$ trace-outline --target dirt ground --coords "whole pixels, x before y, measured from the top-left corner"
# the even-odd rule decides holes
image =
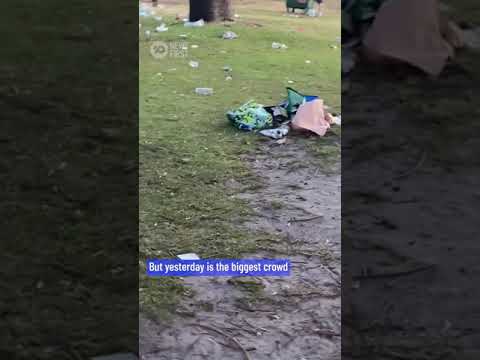
[[[353,276],[352,288],[344,287],[344,298],[352,301],[352,313],[343,318],[343,359],[479,359],[480,355],[475,345],[480,343],[478,313],[478,277],[480,273],[475,225],[477,213],[474,209],[478,201],[479,175],[477,145],[480,131],[473,93],[478,92],[478,55],[463,50],[436,80],[412,69],[379,67],[363,64],[351,76],[351,88],[341,99],[344,104],[342,116],[348,120],[348,126],[343,127],[342,148],[342,252],[343,273],[350,272]]]
[[[301,360],[340,359],[340,186],[339,163],[335,164],[333,171],[325,175],[315,164],[315,160],[304,148],[301,142],[291,138],[286,145],[278,145],[272,141],[260,146],[256,153],[245,156],[254,172],[263,179],[263,186],[254,191],[237,195],[249,201],[256,214],[246,226],[250,229],[280,234],[281,241],[273,243],[261,253],[244,256],[260,258],[285,257],[291,259],[293,274],[287,278],[185,278],[185,284],[192,288],[193,296],[179,304],[175,320],[166,327],[144,317],[140,318],[140,349],[142,360],[209,359],[296,359]],[[232,187],[241,185],[232,181]]]

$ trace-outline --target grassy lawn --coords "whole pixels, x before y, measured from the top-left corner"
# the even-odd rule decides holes
[[[140,41],[140,234],[140,262],[149,257],[172,257],[183,252],[194,252],[203,257],[234,257],[246,252],[252,252],[265,235],[247,233],[233,226],[249,215],[249,207],[232,196],[234,192],[225,185],[227,181],[234,179],[246,186],[255,184],[255,180],[240,158],[240,154],[255,150],[258,135],[241,133],[232,128],[225,118],[225,112],[251,99],[267,105],[277,104],[285,98],[287,85],[305,93],[319,95],[334,109],[340,109],[340,51],[337,38],[340,34],[340,17],[336,10],[328,10],[322,18],[285,16],[283,1],[264,1],[259,3],[241,4],[235,10],[241,16],[229,28],[220,23],[192,29],[184,28],[182,24],[174,24],[174,13],[187,14],[188,8],[174,6],[157,11],[166,21],[169,31],[161,33],[153,33],[156,20],[141,18]],[[144,267],[141,262],[140,302],[143,309],[154,309],[166,314],[184,289],[174,279],[150,280],[143,275]],[[156,40],[168,43],[184,42],[188,47],[187,56],[156,59],[150,55],[150,45]],[[210,87],[215,90],[213,96],[199,96],[194,93],[195,87]],[[221,35],[228,30],[236,32],[240,38],[233,40],[222,40]],[[288,50],[274,50],[270,45],[275,41],[288,45]],[[232,81],[225,80],[224,65],[233,68]],[[153,30],[151,41],[145,41],[145,29]],[[200,62],[199,68],[192,68],[187,64],[192,60]],[[323,140],[311,139],[307,143],[315,141],[321,145]]]

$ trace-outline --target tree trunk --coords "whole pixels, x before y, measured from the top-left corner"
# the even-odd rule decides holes
[[[213,21],[215,20],[214,1],[216,0],[190,0],[190,8],[189,21],[193,22],[202,19],[207,22]]]
[[[190,0],[190,10],[189,21],[197,21],[201,19],[207,22],[211,22],[217,20],[232,20],[232,8],[231,4],[232,0]]]
[[[217,0],[217,6],[219,17],[222,20],[233,20],[232,7],[231,2],[232,4],[232,0]]]

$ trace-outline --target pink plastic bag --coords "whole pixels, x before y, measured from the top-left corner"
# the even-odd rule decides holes
[[[333,121],[332,115],[325,111],[324,107],[324,103],[322,99],[318,99],[302,104],[299,108],[294,118],[291,123],[292,129],[297,130],[306,130],[311,131],[315,133],[320,136],[324,136]]]

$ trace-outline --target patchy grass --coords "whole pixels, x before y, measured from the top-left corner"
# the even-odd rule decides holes
[[[232,128],[225,118],[225,112],[251,99],[267,105],[280,103],[286,96],[285,87],[290,86],[309,94],[319,94],[333,108],[340,109],[340,50],[331,48],[340,33],[340,18],[338,13],[331,11],[321,18],[314,18],[284,16],[284,9],[278,1],[266,1],[236,9],[242,17],[228,28],[222,24],[211,24],[202,28],[188,29],[175,22],[170,15],[175,12],[186,13],[188,9],[176,6],[157,12],[166,19],[170,31],[153,34],[151,41],[145,39],[144,31],[155,27],[156,21],[141,19],[140,46],[140,262],[149,257],[169,258],[183,252],[194,252],[203,257],[236,257],[245,252],[254,252],[265,235],[248,233],[233,226],[252,213],[246,204],[234,198],[226,185],[227,180],[234,179],[255,188],[255,180],[246,165],[241,160],[241,155],[255,148],[258,137],[252,134],[241,133]],[[143,309],[150,309],[161,315],[167,314],[184,291],[178,280],[147,279],[141,267],[140,299]],[[155,39],[171,46],[188,46],[187,56],[156,59],[150,55],[150,47]],[[196,87],[210,87],[215,90],[213,96],[197,96],[194,91]],[[233,40],[224,40],[219,37],[227,30],[236,32],[240,38]],[[273,50],[270,44],[275,41],[287,44],[288,50]],[[225,81],[224,66],[231,66],[233,80]],[[198,61],[201,65],[195,69],[187,65],[190,60]]]

